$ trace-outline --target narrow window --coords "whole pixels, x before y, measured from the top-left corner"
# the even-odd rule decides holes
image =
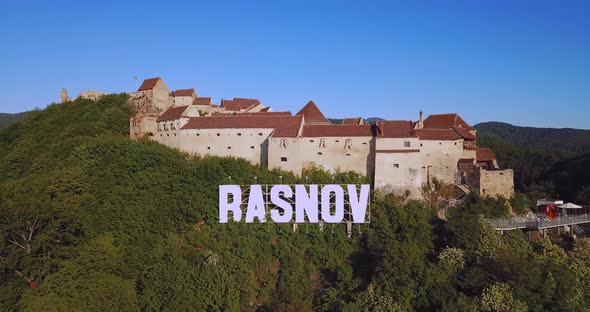
[[[259,136],[263,136],[263,133],[258,133]]]
[[[209,150],[212,148],[209,146],[206,148]]]
[[[314,142],[314,140],[309,140],[309,142]]]
[[[337,143],[341,142],[339,140],[335,140],[336,144]]]
[[[217,136],[220,136],[220,133],[217,133]]]
[[[395,168],[399,168],[399,164],[394,164],[393,167]]]
[[[366,145],[367,145],[367,142],[364,142],[361,144]]]
[[[200,136],[200,134],[198,133],[196,133],[196,136]]]
[[[281,162],[287,162],[287,157],[281,157]]]
[[[423,145],[421,142],[420,144],[421,148]]]
[[[404,141],[404,147],[410,147],[410,141]]]
[[[317,155],[322,155],[322,152],[317,152]]]
[[[242,134],[241,133],[237,133],[237,136],[241,136]]]
[[[256,148],[254,146],[250,146],[251,150],[252,149]]]
[[[346,156],[351,156],[351,154],[347,153]]]
[[[227,146],[227,149],[231,149],[231,146]]]

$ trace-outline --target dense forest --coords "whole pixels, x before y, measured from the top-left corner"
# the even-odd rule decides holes
[[[520,127],[498,122],[488,122],[475,125],[479,139],[478,145],[492,147],[495,152],[502,167],[515,169],[515,187],[517,191],[525,193],[531,198],[558,198],[583,204],[590,205],[590,130],[537,128]]]
[[[461,205],[447,212],[448,223],[437,219],[436,212],[419,202],[400,203],[399,198],[386,194],[372,194],[371,225],[355,226],[353,236],[348,239],[345,226],[300,226],[296,233],[288,224],[217,223],[217,187],[231,176],[234,183],[250,184],[256,175],[261,183],[294,182],[299,178],[285,172],[270,171],[240,159],[190,156],[148,140],[131,141],[128,137],[130,110],[126,104],[127,95],[107,95],[96,102],[79,99],[64,105],[53,104],[42,110],[32,112],[23,120],[0,132],[0,311],[430,311],[587,311],[590,304],[590,239],[555,242],[548,239],[529,239],[519,231],[498,234],[481,216],[506,211],[506,201],[479,198],[473,194]],[[331,182],[332,174],[311,167],[306,174],[312,183]],[[347,172],[334,175],[338,184],[367,179]]]
[[[6,128],[12,124],[25,118],[27,112],[21,112],[23,113],[12,114],[4,113],[0,113],[0,130]]]
[[[569,153],[568,155],[590,153],[590,130],[586,130],[566,128],[541,128],[517,126],[500,122],[485,122],[474,125],[478,132],[478,136],[499,138],[511,144],[523,147],[528,147],[558,151]]]

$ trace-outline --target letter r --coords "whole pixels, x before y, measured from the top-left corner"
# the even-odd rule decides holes
[[[235,222],[239,222],[242,216],[242,212],[240,208],[241,200],[241,188],[237,185],[219,185],[219,223],[228,223],[228,212],[232,211],[233,215],[233,219]],[[228,204],[228,196],[229,194],[233,195],[233,202]]]

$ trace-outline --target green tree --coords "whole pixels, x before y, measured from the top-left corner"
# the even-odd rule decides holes
[[[502,283],[497,283],[485,289],[478,302],[478,311],[487,312],[521,312],[527,311],[527,306],[522,302],[514,298],[509,285]]]
[[[112,235],[105,235],[94,240],[87,245],[78,257],[67,261],[61,269],[47,277],[38,290],[28,290],[21,300],[22,311],[139,311],[133,280],[121,276],[123,261],[123,255],[119,249],[114,246],[114,239]]]

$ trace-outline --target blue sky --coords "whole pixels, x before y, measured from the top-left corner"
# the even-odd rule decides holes
[[[59,101],[60,88],[66,87],[72,96],[85,89],[113,92],[134,91],[145,77],[161,76],[171,89],[195,87],[200,96],[212,96],[217,103],[221,98],[254,97],[277,110],[296,111],[312,98],[329,117],[378,116],[389,119],[417,119],[419,109],[431,113],[458,112],[470,123],[494,120],[529,126],[590,128],[590,1],[500,0],[380,1],[315,0],[150,2],[82,1],[1,1],[0,5],[0,112],[19,112]]]

